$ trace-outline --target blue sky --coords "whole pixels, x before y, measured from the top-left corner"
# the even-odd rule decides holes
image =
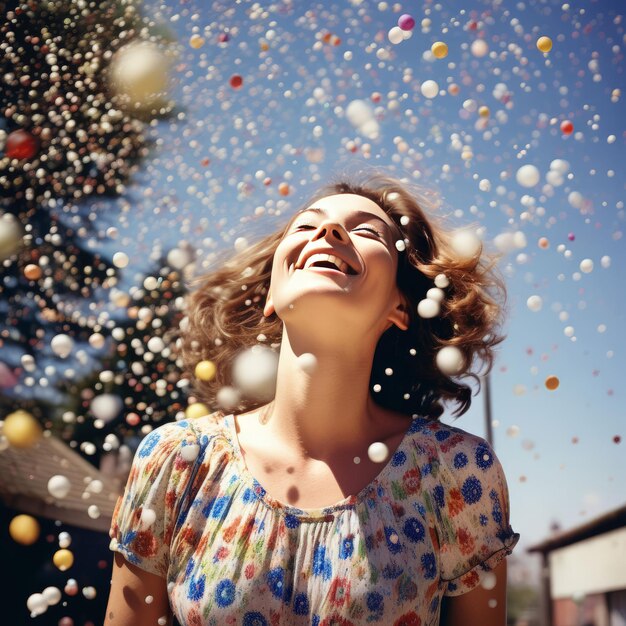
[[[511,251],[500,263],[509,290],[507,334],[491,377],[495,447],[508,475],[513,525],[522,535],[521,549],[546,537],[554,520],[567,529],[626,502],[624,441],[615,443],[614,436],[626,437],[622,379],[625,360],[623,272],[626,268],[624,248],[624,22],[618,2],[482,2],[474,0],[462,3],[282,2],[260,6],[250,3],[147,3],[155,20],[167,23],[177,40],[178,56],[171,67],[171,94],[178,103],[179,117],[153,126],[149,131],[158,144],[119,205],[126,208],[126,220],[118,223],[119,237],[98,243],[111,253],[122,249],[132,258],[124,279],[127,285],[148,265],[148,258],[187,240],[204,260],[233,250],[235,239],[268,233],[280,219],[272,213],[290,214],[334,170],[361,165],[382,165],[440,194],[443,213],[457,226],[478,226],[488,247],[499,233],[523,232],[527,245]],[[346,107],[355,99],[369,102],[380,129],[377,137],[367,138],[347,120]],[[459,427],[484,435],[483,398],[479,395],[469,413],[455,422]],[[411,37],[394,46],[387,34],[405,12],[417,21]],[[526,188],[516,181],[516,171],[528,163],[538,168],[539,184]],[[570,166],[560,182],[548,174],[554,159],[566,160]],[[450,50],[446,59],[436,59],[428,52],[435,41],[444,41]],[[437,81],[441,93],[429,100],[420,89],[425,80]],[[543,55],[535,45],[542,34],[552,38],[553,50]],[[525,303],[532,294],[542,297],[543,309],[532,313]],[[543,384],[549,374],[559,377],[560,388],[550,392]],[[559,128],[562,120],[571,120],[575,131],[567,137]],[[584,274],[578,266],[585,258],[594,261],[594,271]],[[235,91],[228,82],[235,73],[243,77],[243,86]],[[198,50],[188,44],[194,32],[206,40]],[[277,190],[280,182],[289,182],[291,193],[284,198]],[[489,51],[481,57],[475,40],[483,40]],[[489,107],[489,117],[481,123],[480,106]],[[549,240],[548,249],[538,247],[541,236]],[[341,41],[324,43],[325,32]],[[458,96],[449,92],[450,84],[458,84]]]

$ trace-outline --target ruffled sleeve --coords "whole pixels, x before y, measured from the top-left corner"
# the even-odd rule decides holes
[[[131,563],[142,569],[166,578],[169,565],[169,548],[183,500],[193,478],[194,462],[198,455],[199,448],[197,434],[187,420],[163,424],[156,428],[142,440],[135,454],[123,495],[118,498],[113,514],[109,535],[111,539],[109,548],[120,553]]]
[[[512,550],[519,539],[519,534],[514,532],[509,522],[509,499],[507,483],[502,467],[491,446],[481,438],[451,427],[443,427],[437,433],[441,463],[440,470],[440,482],[433,495],[438,504],[440,531],[441,578],[445,586],[444,594],[449,596],[460,595],[469,591],[485,580],[486,574],[495,568]]]

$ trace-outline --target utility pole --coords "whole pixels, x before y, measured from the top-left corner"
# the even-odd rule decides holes
[[[493,431],[492,422],[491,399],[490,378],[490,374],[488,373],[483,377],[484,395],[484,406],[486,441],[493,447]]]

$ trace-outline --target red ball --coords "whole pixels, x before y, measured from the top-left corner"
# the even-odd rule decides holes
[[[233,89],[240,89],[243,84],[243,78],[239,75],[233,75],[230,79],[230,84]]]
[[[561,123],[560,128],[561,132],[565,135],[569,135],[573,132],[574,128],[573,124],[570,120],[565,120]]]
[[[19,160],[26,159],[31,159],[37,152],[39,147],[37,138],[30,133],[24,130],[17,130],[10,133],[7,138],[5,148],[5,155],[10,158]]]

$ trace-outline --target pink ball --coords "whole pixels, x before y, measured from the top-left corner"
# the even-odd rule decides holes
[[[568,236],[568,240],[570,241],[574,241],[575,239],[575,234],[573,233],[569,233]]]
[[[415,20],[410,14],[404,14],[399,17],[398,22],[398,26],[403,30],[409,31],[413,29],[415,25]]]

